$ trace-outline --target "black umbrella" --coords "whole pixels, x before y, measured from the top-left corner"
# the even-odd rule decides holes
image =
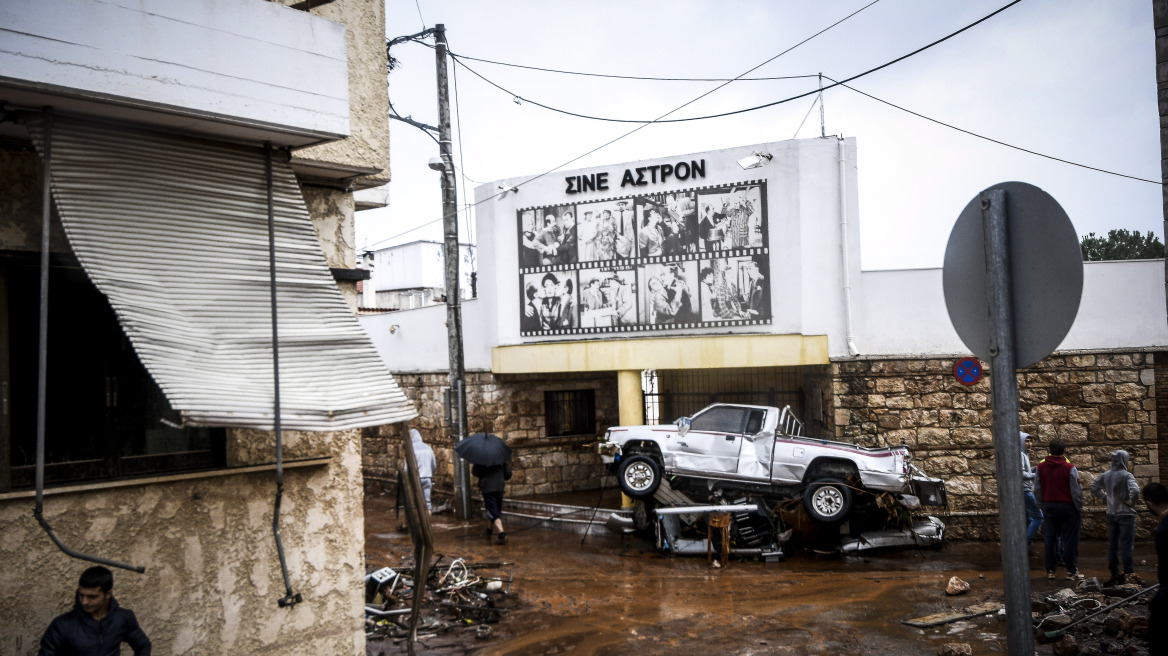
[[[511,449],[503,440],[494,434],[482,433],[473,433],[455,445],[455,451],[464,459],[473,464],[488,466],[502,465],[511,459]]]

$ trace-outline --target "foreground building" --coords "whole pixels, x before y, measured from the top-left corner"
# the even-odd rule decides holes
[[[791,406],[806,423],[808,434],[871,446],[906,444],[928,473],[948,479],[950,507],[944,518],[952,536],[993,539],[998,519],[988,378],[967,386],[954,379],[955,362],[969,354],[950,324],[943,298],[941,270],[861,271],[855,140],[815,139],[771,143],[566,172],[529,181],[521,177],[478,188],[479,299],[465,303],[466,349],[470,417],[509,440],[519,463],[509,493],[534,494],[614,486],[588,444],[613,424],[667,423],[716,401]],[[1083,299],[1077,321],[1055,355],[1019,373],[1022,429],[1037,436],[1039,445],[1058,435],[1068,442],[1072,459],[1086,475],[1107,470],[1112,449],[1128,449],[1141,484],[1160,475],[1160,444],[1168,445],[1168,388],[1168,344],[1161,261],[1086,263]],[[445,375],[444,307],[361,318],[378,348],[423,416],[417,423],[447,459],[447,428],[440,421]],[[378,476],[397,456],[384,442],[389,430],[367,436],[367,470]],[[1092,506],[1087,522],[1091,531],[1101,524],[1102,506]]]
[[[158,654],[364,654],[361,428],[409,420],[416,415],[357,323],[353,234],[354,190],[385,184],[389,175],[383,3],[378,0],[339,0],[323,3],[194,0],[179,2],[46,0],[6,4],[0,11],[0,387],[0,561],[0,653],[30,653],[52,617],[70,608],[78,574],[89,564],[66,556],[37,522],[38,360],[47,357],[43,520],[70,549],[144,568],[144,574],[115,569],[117,598],[136,611]],[[39,341],[42,225],[48,224],[48,337]],[[277,506],[277,429],[281,428],[284,489]],[[273,322],[278,326],[279,390],[274,373]],[[269,225],[274,236],[275,282],[269,269]],[[281,556],[273,530],[275,507],[284,551]]]

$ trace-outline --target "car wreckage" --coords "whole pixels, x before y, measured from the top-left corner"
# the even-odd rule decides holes
[[[803,425],[788,408],[717,403],[672,424],[611,427],[599,443],[599,452],[625,494],[638,501],[632,520],[637,529],[655,528],[659,546],[672,552],[708,550],[705,539],[687,545],[682,537],[685,528],[707,524],[707,514],[721,510],[732,518],[728,529],[742,552],[760,555],[775,553],[792,532],[783,528],[797,522],[799,505],[821,534],[844,524],[846,531],[834,531],[840,551],[854,551],[897,544],[931,546],[939,543],[945,527],[937,518],[913,519],[911,511],[923,506],[944,506],[947,502],[944,481],[927,476],[912,464],[910,452],[904,445],[874,448],[803,436]]]

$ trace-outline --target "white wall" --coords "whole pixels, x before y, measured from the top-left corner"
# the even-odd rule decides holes
[[[374,251],[373,285],[377,292],[409,289],[445,289],[445,247],[441,242],[417,241]],[[459,280],[463,298],[469,298],[471,291],[471,275],[475,265],[475,247],[465,244],[460,244]]]
[[[9,1],[0,3],[0,86],[155,109],[246,124],[274,126],[334,138],[349,134],[349,96],[344,26],[263,0],[192,0],[143,2],[139,0],[37,0],[33,2]],[[18,102],[19,98],[5,93],[5,101]]]
[[[856,341],[861,353],[873,355],[944,355],[969,353],[950,323],[942,289],[942,268],[929,269],[863,272],[857,295],[859,318]],[[1058,350],[1162,347],[1168,345],[1168,322],[1165,309],[1164,260],[1085,262],[1083,295],[1075,322]]]
[[[442,304],[423,308],[359,316],[359,321],[366,330],[379,354],[394,373],[443,371],[449,368],[446,322],[446,306]],[[464,301],[461,306],[464,332],[464,367],[471,371],[490,371],[492,345],[483,337],[482,312],[486,303],[481,300]]]

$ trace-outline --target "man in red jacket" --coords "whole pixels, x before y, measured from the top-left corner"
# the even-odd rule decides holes
[[[1083,575],[1078,572],[1077,565],[1083,499],[1078,470],[1065,458],[1065,443],[1056,437],[1049,445],[1050,455],[1039,463],[1034,488],[1035,497],[1042,505],[1045,554],[1045,566],[1048,579],[1055,579],[1056,554],[1058,541],[1061,537],[1064,562],[1067,568],[1067,578],[1071,580],[1082,579]]]

